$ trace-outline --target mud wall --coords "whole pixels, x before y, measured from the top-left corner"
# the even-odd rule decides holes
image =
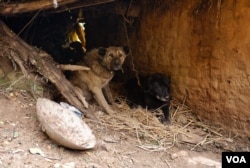
[[[140,27],[133,35],[130,41],[135,66],[138,72],[145,73],[162,72],[171,75],[173,96],[181,100],[185,96],[187,96],[187,103],[201,118],[210,120],[212,122],[223,125],[226,129],[241,135],[245,135],[250,136],[250,81],[250,14],[250,2],[247,0],[238,1],[234,0],[220,1],[222,0],[184,0],[176,1],[159,1],[152,3],[148,1],[143,2],[144,10],[140,19]]]

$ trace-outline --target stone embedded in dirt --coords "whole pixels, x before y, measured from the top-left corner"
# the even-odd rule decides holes
[[[187,118],[183,115],[179,115],[181,116],[178,116],[176,120],[177,122],[182,124],[185,125],[189,122],[188,121]]]
[[[75,168],[75,163],[73,162],[68,162],[70,163],[66,163],[62,165],[62,168]]]
[[[181,151],[174,153],[171,154],[171,159],[173,160],[180,157],[186,156],[189,154],[187,152],[182,150],[183,151]]]
[[[45,156],[41,149],[39,148],[30,148],[29,151],[31,154],[38,154],[42,156]]]
[[[92,131],[85,122],[69,110],[64,108],[60,105],[59,104],[48,99],[43,98],[39,98],[37,101],[37,107],[36,105],[38,119],[40,122],[43,129],[50,138],[60,145],[71,149],[82,150],[94,148],[96,144],[96,139],[92,132]]]
[[[87,163],[89,164],[85,165],[85,168],[101,168],[104,167],[96,163]]]
[[[204,138],[201,136],[191,133],[186,133],[188,134],[179,134],[178,136],[179,140],[185,142],[193,144],[197,144],[201,142]]]
[[[13,134],[13,138],[17,138],[19,136],[19,132],[17,131],[16,130]]]
[[[54,168],[59,168],[60,167],[60,163],[55,163],[54,166]]]

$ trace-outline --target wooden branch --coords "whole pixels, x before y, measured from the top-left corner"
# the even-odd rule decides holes
[[[34,1],[22,3],[19,2],[19,3],[0,3],[0,15],[6,16],[7,15],[13,15],[22,13],[29,12],[37,11],[41,9],[47,9],[54,8],[53,1],[51,0],[43,0],[39,1]],[[80,1],[78,0],[57,0],[59,6],[61,5],[65,5],[69,4]]]
[[[85,66],[77,65],[72,65],[69,64],[65,65],[58,65],[59,68],[63,70],[76,71],[83,71],[81,70],[86,71],[90,70],[90,68]]]
[[[67,80],[61,71],[61,69],[57,68],[56,64],[53,60],[52,57],[45,52],[41,50],[37,50],[29,45],[20,38],[15,35],[1,20],[0,23],[0,36],[1,34],[0,42],[1,44],[1,40],[5,46],[8,46],[3,50],[6,52],[13,52],[17,53],[11,56],[16,57],[18,56],[23,62],[23,64],[31,64],[36,70],[38,72],[45,77],[51,81],[58,89],[61,93],[69,102],[80,110],[86,113],[88,118],[96,119],[96,118],[93,113],[88,112],[81,101],[81,100],[82,99],[77,96],[77,90],[75,90],[73,85]],[[17,59],[12,59],[15,60]]]
[[[17,63],[21,70],[25,78],[29,78],[28,72],[27,71],[24,66],[22,61],[17,55],[17,53],[11,51],[10,53],[10,57]]]
[[[70,10],[78,9],[81,8],[85,8],[99,5],[107,3],[110,3],[115,1],[117,0],[93,0],[89,1],[82,1],[74,3],[67,5],[67,7],[63,6],[65,7],[60,7],[56,9],[58,10],[50,10],[52,9],[48,10],[47,14],[48,12],[48,14],[51,13],[59,13],[64,12]]]
[[[41,0],[39,1],[34,1],[22,3],[18,2],[14,3],[7,3],[1,2],[0,5],[0,15],[5,16],[15,15],[24,13],[37,11],[50,9],[50,12],[48,13],[56,13],[63,12],[68,10],[75,9],[79,8],[92,6],[115,1],[116,0],[94,0],[90,1],[74,0],[57,0],[58,6],[58,8],[55,8],[53,2],[53,0]],[[65,5],[68,5],[66,8]]]

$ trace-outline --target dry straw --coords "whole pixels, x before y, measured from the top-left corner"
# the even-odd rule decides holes
[[[101,127],[116,132],[123,133],[130,137],[130,139],[134,140],[136,146],[142,149],[149,151],[163,151],[172,147],[179,144],[188,144],[191,150],[195,150],[198,146],[202,146],[214,143],[214,142],[224,140],[225,138],[220,132],[221,128],[208,125],[204,123],[197,117],[193,114],[189,107],[185,105],[185,100],[181,103],[174,99],[171,103],[170,112],[171,124],[165,125],[162,124],[155,115],[155,113],[159,113],[159,110],[152,111],[142,108],[137,108],[131,109],[126,103],[125,99],[119,97],[119,107],[116,107],[120,110],[116,114],[110,115],[99,115]]]

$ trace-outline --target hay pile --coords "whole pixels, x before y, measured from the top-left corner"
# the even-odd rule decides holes
[[[141,108],[130,109],[123,98],[118,99],[120,102],[118,106],[119,112],[115,114],[111,115],[101,115],[97,117],[100,118],[100,123],[101,129],[99,129],[99,134],[106,134],[105,130],[109,130],[125,134],[131,138],[136,144],[140,148],[150,151],[162,151],[170,148],[176,145],[186,143],[193,151],[199,146],[204,146],[208,144],[212,144],[216,142],[227,140],[221,133],[222,129],[219,127],[211,126],[202,122],[198,117],[191,113],[192,111],[183,103],[178,102],[176,99],[171,102],[170,112],[171,124],[165,125],[162,124],[154,114],[159,110],[153,111]]]

